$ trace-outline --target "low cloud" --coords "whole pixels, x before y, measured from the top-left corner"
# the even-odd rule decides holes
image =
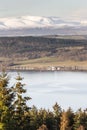
[[[87,9],[78,9],[80,10],[76,10],[72,13],[72,17],[74,17],[76,19],[87,19]]]

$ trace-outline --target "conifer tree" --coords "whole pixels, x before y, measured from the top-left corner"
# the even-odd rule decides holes
[[[28,97],[23,97],[23,94],[26,93],[26,90],[23,88],[24,86],[25,85],[20,82],[24,79],[20,76],[19,72],[18,75],[16,79],[17,81],[15,87],[13,87],[14,94],[15,94],[14,109],[14,120],[16,125],[14,126],[16,130],[28,130],[29,124],[29,119],[30,121],[29,114],[29,108],[26,103],[26,102],[32,98]]]
[[[85,130],[87,130],[87,110],[82,111],[80,108],[76,113],[75,115],[74,122],[74,129],[76,130],[80,128],[81,126],[85,128]]]
[[[69,122],[68,121],[68,126],[69,128],[73,128],[74,120],[74,113],[70,107],[69,107],[67,111],[67,115]]]
[[[7,74],[3,69],[3,71],[0,75],[0,130],[12,130],[12,123],[11,125],[12,121],[12,111],[13,107],[12,104],[14,97],[14,95],[11,89],[11,87],[9,87],[9,79]]]
[[[57,130],[60,130],[60,120],[61,114],[62,110],[61,112],[61,107],[56,103],[53,107],[53,111],[55,119],[56,126],[55,126]]]
[[[63,111],[61,117],[60,126],[60,130],[68,130],[69,121],[68,117],[67,112]]]
[[[30,117],[30,126],[29,130],[37,130],[39,127],[38,114],[38,110],[33,104],[33,106],[29,113]]]
[[[74,129],[76,130],[80,127],[81,121],[82,110],[80,109],[75,113],[74,124]]]
[[[46,120],[45,120],[47,128],[50,130],[56,130],[56,125],[55,118],[53,112],[49,111],[48,111],[46,116]]]

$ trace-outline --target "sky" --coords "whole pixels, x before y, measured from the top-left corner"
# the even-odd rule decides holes
[[[40,16],[49,16],[66,17],[86,17],[87,13],[87,0],[0,0],[0,17],[8,17],[23,16],[27,15]]]

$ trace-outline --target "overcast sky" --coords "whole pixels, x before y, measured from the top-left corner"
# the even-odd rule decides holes
[[[0,0],[0,17],[6,17],[13,16],[11,17],[18,16],[28,15],[39,16],[50,16],[67,17],[73,16],[80,17],[86,17],[87,15],[87,0]]]

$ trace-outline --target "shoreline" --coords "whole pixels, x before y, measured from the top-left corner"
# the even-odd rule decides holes
[[[33,71],[31,72],[36,71],[46,72],[44,71],[49,72],[53,72],[58,71],[58,72],[62,71],[69,72],[67,71],[74,72],[87,72],[87,69],[86,68],[78,67],[74,66],[76,67],[62,67],[58,68],[60,67],[56,68],[56,67],[48,69],[49,68],[26,68],[22,67],[24,68],[18,68],[20,67],[16,68],[18,67],[12,68],[7,67],[7,70],[10,71]]]

